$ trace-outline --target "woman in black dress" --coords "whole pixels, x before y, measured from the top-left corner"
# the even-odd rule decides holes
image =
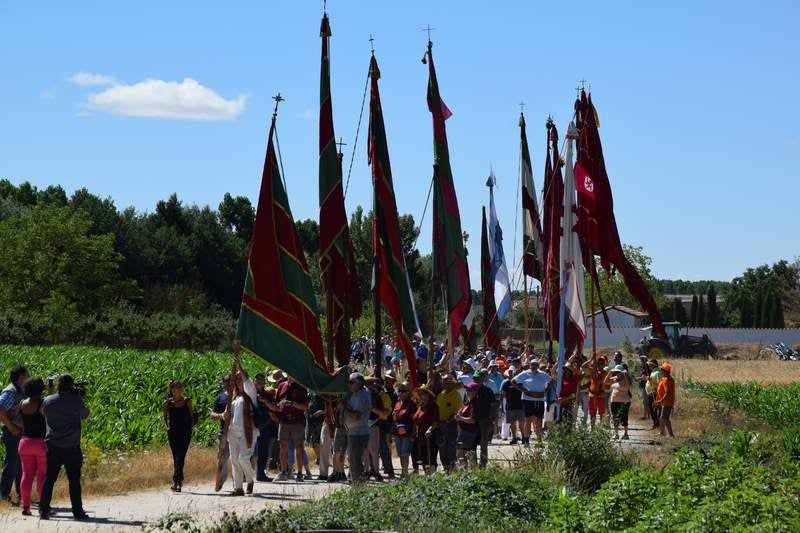
[[[169,398],[163,403],[163,420],[167,430],[168,438],[173,457],[174,464],[172,492],[181,492],[184,476],[183,472],[186,455],[191,441],[192,429],[194,425],[194,418],[191,399],[185,397],[182,385],[177,381],[172,381],[169,386]]]

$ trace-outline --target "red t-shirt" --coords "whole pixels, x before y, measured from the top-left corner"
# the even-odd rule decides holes
[[[434,400],[430,400],[427,404],[418,406],[417,410],[414,414],[413,418],[415,425],[416,433],[418,436],[423,434],[435,423],[439,423],[439,412],[437,404]]]
[[[392,434],[396,436],[410,436],[412,431],[414,422],[413,418],[417,408],[415,403],[410,400],[401,400],[396,402],[392,415],[393,422],[392,427]]]
[[[561,393],[562,399],[570,395],[574,401],[574,396],[577,390],[579,381],[578,377],[574,375],[568,376],[565,373],[562,378]]]
[[[468,401],[459,409],[458,413],[461,417],[476,419],[477,411],[476,400],[473,399]],[[457,423],[458,429],[464,431],[473,432],[473,433],[478,431],[478,423],[466,423],[459,420]]]
[[[306,404],[308,400],[308,394],[306,389],[301,385],[295,382],[290,383],[288,380],[279,384],[277,391],[277,402],[280,403],[281,401],[286,400],[299,404]],[[291,425],[305,424],[305,417],[303,411],[290,406],[284,406],[278,414],[280,424]]]

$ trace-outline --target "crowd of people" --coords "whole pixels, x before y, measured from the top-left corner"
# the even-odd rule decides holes
[[[564,363],[559,388],[557,367],[549,356],[534,353],[483,351],[476,355],[447,357],[445,346],[435,344],[430,358],[427,346],[417,344],[416,381],[392,345],[378,352],[388,369],[380,376],[353,372],[349,377],[347,394],[319,394],[308,390],[278,369],[268,376],[257,374],[252,381],[242,369],[222,381],[225,389],[233,393],[232,402],[225,391],[215,399],[211,417],[220,421],[219,451],[229,454],[233,472],[233,495],[252,494],[255,482],[318,481],[360,483],[369,480],[381,481],[416,474],[487,466],[489,444],[494,440],[524,446],[539,443],[553,424],[582,422],[593,426],[601,422],[613,428],[614,439],[627,440],[630,405],[633,400],[634,380],[621,352],[615,352],[610,362],[604,355],[591,359],[577,353]],[[653,419],[653,428],[673,437],[670,417],[676,396],[671,365],[642,357],[639,382],[645,417]],[[376,360],[367,340],[360,339],[353,344],[353,358],[368,366]],[[220,491],[228,473],[225,467],[215,488]],[[312,476],[308,449],[319,474]],[[230,420],[227,436],[223,432],[225,420]],[[393,463],[393,455],[399,457],[399,471]],[[272,479],[270,469],[278,472]]]
[[[351,372],[346,394],[326,394],[309,391],[280,370],[251,377],[241,369],[223,378],[222,390],[212,403],[210,418],[219,422],[217,491],[221,491],[231,469],[234,497],[252,493],[256,482],[312,481],[312,463],[318,470],[316,481],[362,483],[366,481],[487,466],[489,444],[495,439],[514,445],[537,445],[553,424],[608,424],[617,439],[628,440],[629,414],[636,381],[641,399],[644,419],[652,420],[652,429],[673,437],[671,418],[676,398],[671,364],[641,357],[636,380],[620,352],[615,352],[610,361],[603,355],[592,358],[576,353],[563,364],[561,378],[551,356],[528,351],[447,356],[445,346],[434,344],[432,355],[426,346],[417,344],[416,377],[412,375],[394,348],[379,352],[390,360],[381,376]],[[87,519],[81,499],[81,422],[89,416],[80,387],[68,373],[54,382],[31,377],[23,365],[10,371],[10,384],[0,392],[0,419],[5,456],[0,484],[0,498],[11,502],[11,486],[15,486],[23,514],[30,515],[32,486],[36,480],[40,518],[50,518],[53,486],[63,466],[66,472],[74,518]],[[179,381],[170,382],[162,411],[174,465],[171,491],[181,492],[184,479],[184,464],[198,416]],[[360,348],[362,365],[375,356],[360,339],[353,345],[354,359]],[[399,472],[394,468],[393,454],[399,458]]]

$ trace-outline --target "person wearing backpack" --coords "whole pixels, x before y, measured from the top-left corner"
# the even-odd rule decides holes
[[[184,478],[184,468],[185,460],[191,440],[192,432],[195,422],[191,399],[185,397],[182,385],[179,381],[172,381],[168,388],[168,399],[162,404],[163,420],[168,436],[169,443],[173,457],[173,483],[170,488],[174,492],[181,492]]]

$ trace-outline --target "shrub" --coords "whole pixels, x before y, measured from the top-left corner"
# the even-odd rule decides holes
[[[609,530],[616,531],[631,527],[639,521],[643,510],[649,509],[656,502],[659,488],[664,481],[662,477],[643,468],[636,467],[616,475],[603,485],[591,500],[585,511],[585,520],[588,530]]]
[[[580,491],[594,491],[613,476],[632,464],[632,456],[620,453],[614,446],[609,430],[601,425],[591,429],[582,424],[572,427],[559,423],[550,432],[548,442],[548,458],[562,474],[564,480]]]
[[[268,510],[245,519],[230,514],[209,531],[221,532],[297,531],[309,529],[352,529],[358,531],[379,530],[456,532],[466,529],[476,531],[526,531],[535,529],[544,522],[550,511],[550,505],[556,491],[555,485],[547,478],[531,474],[527,469],[505,470],[492,468],[479,471],[458,472],[451,475],[420,476],[393,484],[338,491],[312,504],[285,510]]]

